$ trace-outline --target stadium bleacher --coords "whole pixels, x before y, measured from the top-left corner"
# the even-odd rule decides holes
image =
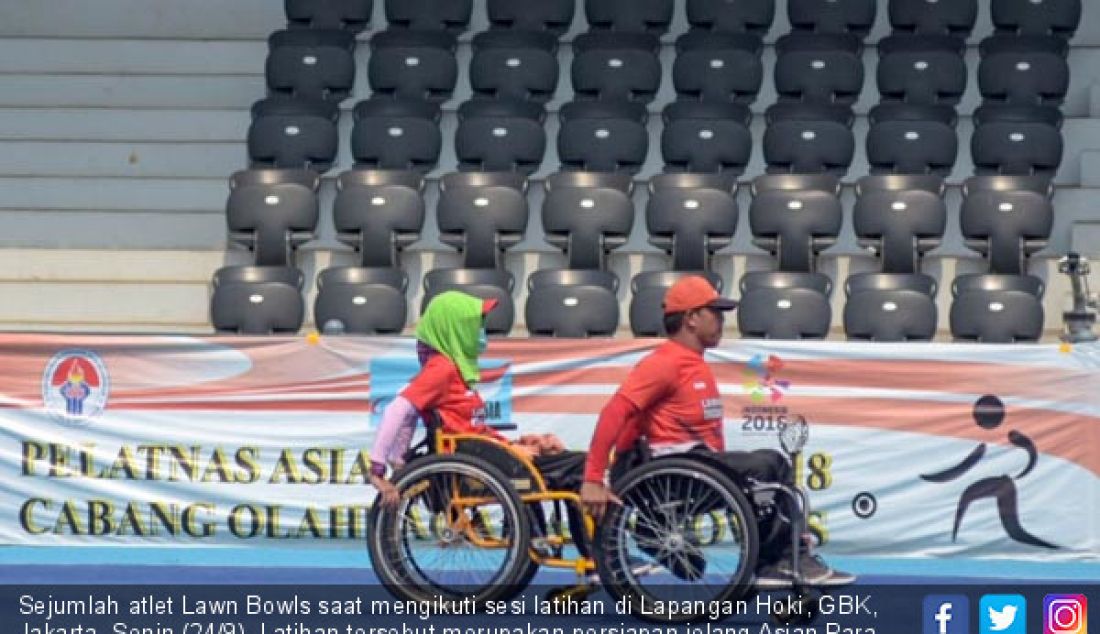
[[[132,0],[108,0],[103,19],[77,21],[57,5],[0,13],[0,130],[8,159],[0,159],[0,200],[8,217],[7,257],[44,263],[73,252],[104,255],[91,267],[57,264],[43,280],[8,266],[15,303],[0,318],[12,328],[267,332],[313,329],[338,320],[348,332],[396,332],[412,324],[426,299],[445,288],[462,287],[508,300],[497,334],[600,335],[655,332],[639,313],[680,271],[703,271],[745,302],[729,332],[747,336],[912,339],[1033,340],[1057,334],[1069,290],[1054,261],[1070,249],[1097,256],[1099,217],[1089,200],[1100,179],[1100,125],[1094,117],[1100,21],[1072,0],[919,3],[905,0],[653,1],[502,2],[368,1],[202,3],[174,21],[139,15]],[[73,297],[87,305],[121,287],[114,300],[78,316],[65,308]]]

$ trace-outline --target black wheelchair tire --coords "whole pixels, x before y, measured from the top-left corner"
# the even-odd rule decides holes
[[[711,601],[730,601],[739,599],[755,590],[752,583],[758,558],[759,541],[753,508],[739,486],[720,470],[704,462],[683,457],[666,457],[652,460],[625,474],[614,486],[614,491],[619,500],[625,500],[631,490],[647,479],[664,474],[670,474],[702,480],[712,487],[728,494],[743,530],[744,554],[735,575]],[[632,607],[632,613],[643,620],[665,623],[685,623],[708,620],[708,613],[683,613],[670,617],[654,616],[639,609],[643,598],[641,589],[633,585],[628,575],[618,575],[614,571],[621,568],[617,562],[621,555],[617,544],[621,542],[622,536],[610,534],[622,522],[623,506],[611,505],[598,527],[594,545],[594,553],[598,572],[603,585],[615,600],[626,600]]]
[[[528,574],[529,565],[533,565],[529,555],[530,527],[526,511],[512,483],[496,468],[466,456],[449,454],[427,456],[416,460],[397,472],[393,478],[393,483],[402,494],[429,475],[449,470],[461,475],[479,478],[491,487],[494,495],[500,500],[505,519],[515,527],[515,537],[509,547],[506,561],[494,578],[480,587],[451,587],[436,584],[426,587],[416,581],[417,574],[407,568],[398,545],[386,537],[393,534],[397,513],[383,508],[377,498],[369,513],[367,543],[373,567],[382,585],[395,596],[403,600],[424,601],[439,596],[449,599],[471,598],[477,604],[512,597],[530,581]],[[400,566],[395,566],[394,562],[402,562]]]

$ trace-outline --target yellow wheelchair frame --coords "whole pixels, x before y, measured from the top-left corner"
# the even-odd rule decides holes
[[[432,452],[442,455],[461,453],[462,446],[468,443],[493,447],[492,453],[508,456],[524,469],[526,478],[511,478],[511,482],[515,488],[523,505],[561,502],[572,507],[583,517],[584,527],[591,544],[595,531],[595,524],[591,517],[583,511],[578,493],[571,491],[549,490],[541,473],[532,460],[509,445],[483,435],[473,434],[452,434],[436,430]],[[470,518],[471,514],[463,512],[490,502],[489,499],[470,496],[457,496],[448,503],[450,517],[455,519],[449,529],[463,533],[473,544],[490,548],[503,545],[479,535]],[[581,554],[574,558],[548,556],[532,546],[528,548],[529,557],[536,565],[573,570],[580,577],[594,572],[596,568],[594,560]],[[550,546],[559,550],[573,540],[564,534],[561,522],[555,527],[547,523],[547,534],[545,538]],[[513,469],[501,469],[508,474]],[[556,529],[558,534],[550,534]]]

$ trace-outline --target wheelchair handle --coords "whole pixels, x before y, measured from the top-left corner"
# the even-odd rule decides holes
[[[486,426],[497,431],[513,431],[518,430],[518,425],[514,423],[493,423]]]

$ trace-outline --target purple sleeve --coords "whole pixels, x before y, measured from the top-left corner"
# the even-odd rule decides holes
[[[400,459],[403,454],[408,448],[412,438],[418,416],[418,412],[411,402],[398,394],[393,401],[388,404],[383,413],[382,418],[370,456],[372,463],[384,465],[396,459]]]

